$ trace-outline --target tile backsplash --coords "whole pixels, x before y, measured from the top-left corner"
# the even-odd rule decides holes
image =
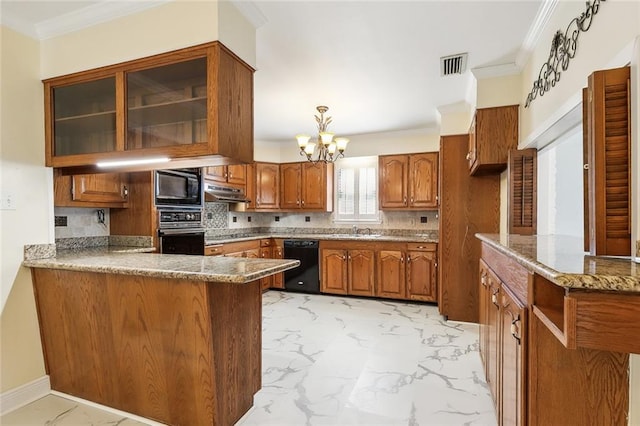
[[[213,236],[225,230],[239,230],[261,228],[277,229],[282,228],[303,228],[307,229],[316,228],[326,228],[351,230],[354,224],[353,222],[334,222],[334,213],[314,213],[246,212],[237,212],[229,211],[227,203],[205,203],[204,223],[207,236]],[[405,212],[381,212],[380,223],[356,223],[359,229],[368,228],[375,230],[404,229],[418,232],[437,231],[439,226],[438,211]]]
[[[81,208],[56,207],[54,211],[55,217],[66,217],[67,226],[55,226],[55,239],[78,237],[102,237],[109,236],[110,232],[109,209]],[[99,215],[98,210],[102,210],[105,214]],[[103,219],[103,223],[99,222]]]

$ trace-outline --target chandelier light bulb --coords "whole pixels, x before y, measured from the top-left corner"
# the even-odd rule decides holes
[[[321,140],[323,145],[328,146],[332,142],[334,134],[329,132],[324,132],[320,133]]]
[[[338,151],[342,152],[346,149],[347,143],[348,145],[349,139],[348,138],[340,137],[335,139],[335,142],[337,146]]]
[[[312,142],[309,142],[304,149],[305,153],[308,155],[312,155],[314,152],[315,151],[316,143]]]
[[[308,135],[302,134],[298,134],[300,135],[296,135],[297,143],[298,141],[298,146],[302,149],[304,149],[307,145],[311,137]]]
[[[349,139],[343,137],[334,139],[334,134],[327,131],[327,127],[332,121],[332,117],[325,117],[325,113],[330,109],[326,106],[318,106],[316,109],[320,115],[315,115],[316,122],[318,126],[318,131],[317,140],[311,141],[311,136],[304,134],[298,134],[296,137],[301,156],[306,156],[309,161],[315,164],[321,162],[330,163],[344,156],[344,152],[349,141]]]

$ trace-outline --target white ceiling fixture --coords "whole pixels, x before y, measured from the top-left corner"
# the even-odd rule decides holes
[[[326,106],[317,106],[316,108],[320,115],[315,117],[318,127],[318,135],[315,142],[310,141],[311,136],[304,134],[298,134],[296,137],[300,151],[300,155],[305,155],[308,161],[316,163],[321,162],[330,163],[344,156],[344,152],[349,141],[349,139],[342,137],[334,138],[334,134],[328,131],[328,125],[332,122],[332,117],[324,117],[324,113],[330,109]]]

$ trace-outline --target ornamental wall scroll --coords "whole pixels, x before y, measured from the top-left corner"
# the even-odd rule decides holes
[[[548,60],[541,67],[537,80],[533,82],[533,87],[526,100],[525,109],[538,95],[542,96],[552,88],[560,79],[562,71],[567,71],[570,60],[574,58],[577,50],[578,38],[581,32],[585,32],[589,30],[594,17],[598,12],[601,1],[607,1],[605,0],[586,1],[586,9],[582,14],[571,21],[564,33],[559,29],[553,37]]]

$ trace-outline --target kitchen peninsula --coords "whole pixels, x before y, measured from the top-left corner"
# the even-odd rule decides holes
[[[104,248],[60,252],[54,257],[24,261],[23,265],[31,268],[46,366],[52,389],[168,424],[193,425],[229,425],[234,423],[253,405],[253,396],[261,388],[261,294],[260,279],[297,266],[300,262],[293,260],[253,259],[141,253]]]
[[[562,236],[475,234],[482,242],[480,268],[480,353],[500,424],[548,425],[553,424],[594,424],[627,425],[629,408],[629,353],[640,354],[640,343],[636,336],[640,333],[640,265],[630,259],[591,256],[583,252],[583,238]]]

